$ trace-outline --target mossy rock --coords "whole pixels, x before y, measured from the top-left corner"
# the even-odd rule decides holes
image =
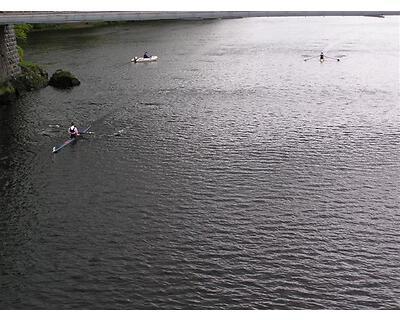
[[[8,105],[15,101],[17,96],[16,91],[12,84],[8,81],[3,81],[5,82],[0,83],[0,105]]]
[[[21,62],[20,64],[21,70],[21,74],[16,77],[16,78],[11,81],[13,85],[19,95],[25,91],[30,91],[39,89],[47,86],[48,82],[48,73],[41,67],[35,64],[26,62]]]
[[[71,87],[80,85],[80,82],[71,72],[59,69],[52,75],[49,81],[49,85],[50,85],[57,88],[64,89],[71,88]]]
[[[21,95],[25,92],[39,89],[47,86],[48,82],[48,74],[43,68],[38,65],[32,63],[26,62],[20,62],[21,72],[19,75],[0,84],[0,104],[5,105],[10,104],[16,100],[16,97]]]

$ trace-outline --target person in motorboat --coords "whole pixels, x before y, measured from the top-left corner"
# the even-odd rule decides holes
[[[70,126],[68,131],[70,135],[70,139],[72,139],[78,137],[80,135],[78,130],[76,126],[75,126],[73,122],[71,122],[71,126]]]
[[[151,54],[150,56],[147,51],[145,52],[143,57],[146,58],[151,58]]]
[[[321,50],[320,57],[320,62],[324,61],[324,54]]]

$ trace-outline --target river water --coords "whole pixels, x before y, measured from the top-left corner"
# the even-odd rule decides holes
[[[83,84],[65,92],[51,87],[27,94],[12,108],[2,108],[0,117],[0,308],[93,309],[253,309],[398,309],[400,305],[400,193],[399,20],[396,16],[383,19],[363,17],[263,18],[197,21],[146,22],[100,28],[33,33],[26,45],[26,59],[41,64],[51,73],[60,68],[72,71]],[[82,127],[91,124],[91,134],[53,156],[51,148],[65,141],[70,120]],[[156,63],[132,64],[129,59],[146,51],[160,57]],[[322,51],[341,60],[327,59],[323,64],[316,58],[304,61]]]

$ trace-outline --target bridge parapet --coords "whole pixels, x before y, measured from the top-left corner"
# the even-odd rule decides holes
[[[178,19],[201,19],[224,18],[266,17],[310,16],[374,16],[399,15],[400,11],[101,11],[73,12],[53,11],[49,12],[43,11],[37,11],[33,12],[25,11],[16,12],[6,11],[0,12],[0,24],[35,23],[69,23],[99,21],[132,21],[155,20]]]

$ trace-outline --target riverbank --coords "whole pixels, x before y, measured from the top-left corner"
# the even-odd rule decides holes
[[[91,28],[104,27],[118,25],[122,25],[130,22],[128,21],[121,21],[119,22],[85,22],[73,23],[51,24],[38,24],[32,25],[30,32],[50,31],[52,30],[59,31],[65,30],[86,29]]]
[[[108,22],[96,22],[92,23],[60,24],[40,24],[36,25],[26,24],[20,24],[15,26],[15,32],[17,40],[17,48],[19,60],[19,66],[21,70],[20,74],[0,82],[0,106],[13,104],[17,98],[24,94],[26,92],[40,89],[45,87],[49,84],[55,87],[63,89],[72,87],[80,84],[80,81],[69,72],[64,70],[58,70],[52,77],[49,82],[47,71],[40,66],[31,62],[25,61],[24,56],[24,50],[28,37],[29,33],[33,32],[53,30],[73,30],[85,28],[103,27],[115,24]]]
[[[26,92],[40,89],[45,87],[48,85],[60,89],[68,89],[80,85],[80,81],[70,72],[59,68],[51,77],[49,81],[48,72],[38,65],[30,62],[20,62],[21,73],[18,76],[0,83],[0,105],[7,105],[12,104],[15,100]]]
[[[28,62],[21,62],[20,65],[21,69],[21,73],[16,77],[5,81],[0,84],[0,105],[8,105],[12,103],[20,96],[26,92],[40,89],[48,85],[48,74],[43,68],[36,64]]]

